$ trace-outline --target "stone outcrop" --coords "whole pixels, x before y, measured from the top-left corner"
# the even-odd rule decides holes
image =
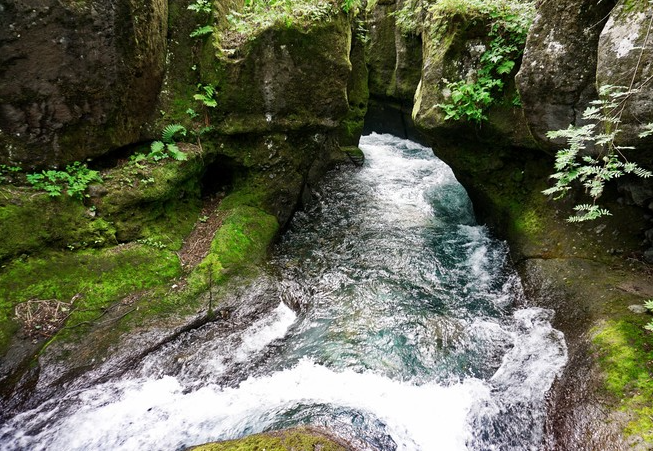
[[[547,131],[565,128],[570,124],[581,125],[581,114],[591,101],[596,99],[595,77],[597,60],[597,48],[602,28],[614,4],[614,0],[599,1],[595,0],[577,0],[573,1],[546,1],[541,3],[528,37],[521,67],[516,79],[526,117],[533,136],[545,147],[556,147],[546,136]]]
[[[525,147],[534,147],[533,142],[525,122],[521,109],[512,105],[517,93],[509,75],[505,77],[507,87],[497,95],[501,98],[491,106],[488,112],[488,119],[482,126],[466,121],[446,120],[444,110],[440,105],[451,101],[451,91],[448,87],[449,83],[463,81],[469,83],[474,83],[482,66],[481,57],[489,48],[491,38],[489,34],[491,17],[483,14],[468,12],[469,16],[458,13],[447,15],[431,16],[427,18],[428,25],[423,35],[423,62],[420,82],[415,93],[412,116],[416,126],[424,133],[435,139],[438,146],[459,145],[469,137],[473,142],[479,139],[492,141],[494,145],[507,145]]]
[[[349,57],[352,39],[349,21],[345,15],[341,14],[329,20],[314,24],[307,30],[296,27],[277,26],[264,31],[253,40],[245,43],[238,49],[236,54],[222,60],[222,74],[218,74],[223,85],[229,87],[221,91],[215,118],[222,121],[215,123],[224,134],[259,133],[280,130],[294,130],[304,127],[336,128],[348,110],[347,85],[352,66]],[[210,74],[202,74],[210,79]],[[203,68],[206,73],[210,68]]]
[[[412,122],[411,116],[414,94],[421,76],[422,58],[422,49],[421,36],[417,33],[404,33],[396,25],[395,12],[401,9],[406,2],[402,0],[390,1],[379,1],[368,14],[367,25],[369,32],[369,41],[367,47],[367,65],[369,69],[369,110],[365,122],[385,129],[400,136],[417,137]]]
[[[641,149],[653,145],[653,136],[642,141],[638,136],[642,129],[642,124],[653,122],[653,86],[651,82],[653,75],[653,10],[646,0],[634,1],[620,0],[611,13],[600,35],[598,46],[596,81],[598,86],[613,85],[633,89],[634,91],[623,104],[623,112],[619,112],[622,122],[617,140],[622,145],[635,146]]]
[[[3,0],[0,4],[0,131],[0,163],[37,167],[54,166],[98,156],[139,140],[142,124],[154,108],[164,71],[166,45],[168,2],[164,0],[120,0],[116,2],[44,0],[25,2]]]

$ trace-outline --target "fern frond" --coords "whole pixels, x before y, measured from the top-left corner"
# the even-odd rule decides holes
[[[180,150],[176,144],[172,143],[168,144],[167,145],[167,149],[169,156],[178,161],[184,161],[188,159],[187,154]]]
[[[185,136],[187,132],[186,128],[180,124],[168,124],[164,129],[162,133],[162,142],[169,143],[174,142],[174,136],[179,133],[183,136]]]
[[[192,38],[201,37],[208,35],[213,33],[214,31],[213,27],[211,25],[207,25],[205,26],[196,28],[193,32],[191,32],[189,36]]]
[[[611,215],[609,210],[600,208],[598,205],[588,204],[582,204],[574,207],[574,210],[581,214],[580,214],[567,218],[567,222],[574,223],[582,222],[596,219],[603,216],[607,216]]]
[[[648,123],[643,126],[644,130],[638,135],[640,138],[644,138],[649,136],[653,134],[653,123]]]
[[[152,142],[150,147],[151,151],[151,153],[160,153],[164,150],[165,146],[165,144],[161,141],[156,141]]]

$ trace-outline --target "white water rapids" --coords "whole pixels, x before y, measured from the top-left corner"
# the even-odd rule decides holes
[[[276,250],[270,266],[270,278],[258,282],[273,308],[247,327],[222,337],[211,324],[183,336],[151,355],[121,378],[89,388],[75,389],[32,410],[21,413],[0,426],[0,448],[8,450],[175,450],[208,441],[234,438],[256,432],[302,424],[324,426],[362,450],[538,450],[543,435],[544,396],[567,360],[564,336],[549,325],[552,312],[527,306],[519,280],[509,263],[505,244],[492,238],[486,228],[475,223],[469,200],[448,167],[432,155],[431,149],[387,135],[372,135],[360,141],[367,160],[361,169],[348,168],[332,174],[316,195],[316,205],[307,212],[298,214]],[[282,300],[300,308],[295,313]]]

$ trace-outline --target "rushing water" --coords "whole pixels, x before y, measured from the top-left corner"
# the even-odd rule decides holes
[[[31,411],[17,415],[0,428],[0,444],[3,449],[120,449],[180,449],[194,444],[302,424],[325,426],[363,450],[536,450],[543,434],[544,395],[567,359],[563,335],[549,325],[551,311],[516,306],[527,305],[518,278],[510,265],[505,244],[492,238],[485,227],[476,225],[469,199],[448,168],[426,148],[391,136],[373,134],[360,141],[367,158],[364,167],[333,173],[317,193],[315,205],[307,212],[298,213],[275,252],[269,274],[252,285],[242,305],[257,303],[271,306],[243,329],[218,323],[190,332],[144,360],[141,365],[117,380],[90,387],[79,386]]]

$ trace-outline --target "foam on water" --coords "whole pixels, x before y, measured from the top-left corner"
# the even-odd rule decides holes
[[[246,434],[300,424],[322,425],[365,450],[446,450],[537,449],[543,435],[544,395],[567,360],[563,334],[550,327],[551,312],[537,308],[514,308],[525,300],[519,279],[509,264],[507,245],[491,237],[486,227],[475,224],[471,203],[448,167],[432,155],[431,149],[387,135],[372,135],[361,140],[367,161],[361,170],[346,169],[330,177],[315,195],[315,207],[297,214],[272,259],[270,281],[260,280],[268,313],[225,335],[217,324],[187,333],[148,357],[126,377],[87,389],[72,391],[33,410],[19,414],[0,427],[0,445],[7,450],[178,449],[205,441],[235,438]],[[285,305],[300,307],[297,314]]]

